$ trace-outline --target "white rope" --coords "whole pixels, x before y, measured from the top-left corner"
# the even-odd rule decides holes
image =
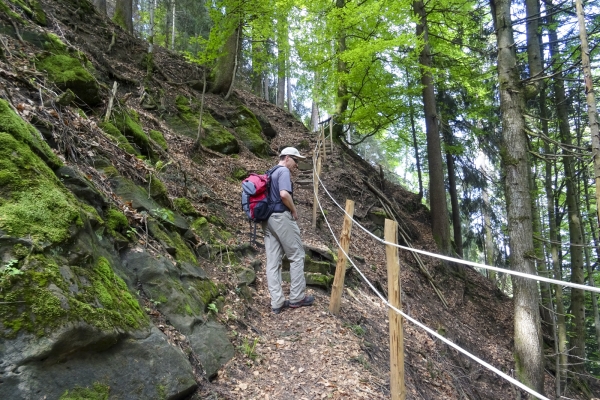
[[[485,367],[499,375],[513,384],[533,395],[539,399],[545,400],[549,400],[548,398],[534,391],[525,385],[499,370],[491,365],[465,350],[408,315],[390,304],[377,290],[371,282],[366,277],[360,269],[356,265],[345,251],[337,239],[324,213],[320,202],[317,197],[317,202],[326,223],[338,247],[371,289],[386,305],[388,307],[409,321],[423,329],[432,335],[458,351],[464,354]]]
[[[384,244],[394,246],[398,248],[448,261],[499,272],[526,278],[574,288],[593,292],[600,293],[600,287],[596,287],[553,279],[540,276],[502,268],[490,266],[483,264],[442,255],[393,243],[390,243],[378,237],[364,227],[348,214],[346,212],[344,208],[340,206],[327,189],[317,174],[319,182],[327,194],[336,205],[339,208],[348,216],[352,218],[354,223],[355,223],[364,231],[378,241]]]
[[[388,307],[409,321],[423,329],[427,332],[453,348],[469,357],[478,363],[499,375],[521,389],[542,400],[548,400],[550,399],[536,392],[530,388],[506,374],[491,365],[465,350],[408,315],[390,304],[366,277],[344,250],[339,242],[330,225],[325,214],[318,196],[314,193],[320,210],[335,242],[346,258],[353,266],[371,289],[386,305]],[[313,158],[313,168],[316,161]]]

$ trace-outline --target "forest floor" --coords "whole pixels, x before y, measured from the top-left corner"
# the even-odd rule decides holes
[[[339,317],[328,312],[329,292],[314,287],[307,290],[317,298],[313,306],[272,314],[264,267],[257,275],[250,302],[242,299],[237,291],[235,270],[224,254],[218,262],[204,260],[200,263],[214,281],[223,283],[227,287],[226,306],[217,318],[228,327],[237,354],[211,381],[201,377],[195,399],[389,399],[389,311],[353,269],[348,274]],[[276,156],[269,160],[259,159],[244,147],[238,157],[222,157],[210,152],[189,153],[194,140],[171,131],[161,117],[177,113],[174,104],[176,94],[198,99],[202,90],[192,89],[192,81],[200,82],[201,72],[177,54],[157,47],[155,57],[156,68],[152,80],[144,82],[146,70],[142,63],[147,47],[145,43],[128,35],[98,14],[85,15],[70,2],[42,0],[48,15],[48,28],[66,43],[84,53],[97,69],[107,98],[113,79],[120,82],[118,96],[127,107],[137,110],[145,129],[159,129],[167,140],[170,165],[161,176],[171,197],[188,196],[200,212],[205,213],[216,203],[225,211],[227,228],[237,234],[225,245],[232,246],[248,241],[248,226],[239,207],[240,184],[230,179],[233,167],[240,166],[249,171],[263,171],[276,163]],[[491,281],[470,267],[452,267],[433,259],[422,257],[424,265],[434,279],[431,283],[418,268],[414,257],[406,251],[400,251],[402,301],[405,312],[457,344],[508,374],[513,374],[513,301],[499,291]],[[409,399],[515,399],[522,395],[510,384],[413,325],[405,322],[404,332],[406,389]],[[336,145],[323,166],[322,181],[340,205],[347,199],[355,200],[355,219],[371,227],[367,215],[371,208],[380,206],[378,198],[362,182],[364,178],[381,189],[377,171]],[[206,95],[207,110],[225,116],[239,103],[266,117],[278,133],[270,144],[273,155],[285,146],[298,146],[305,140],[311,149],[317,139],[291,114],[239,88],[230,101],[211,94]],[[35,49],[12,37],[1,35],[6,57],[0,64],[0,95],[13,103],[29,105],[20,114],[26,118],[49,119],[41,110],[30,105],[41,102],[28,83]],[[436,253],[427,210],[418,204],[417,195],[387,181],[381,191],[402,210],[401,223],[409,234],[412,246]],[[387,290],[385,247],[355,226],[352,232],[350,256],[358,256],[357,266],[375,287]],[[294,192],[302,238],[309,245],[336,250],[336,244],[322,218],[318,229],[312,229],[313,190],[310,186],[297,188]],[[322,191],[320,198],[334,233],[339,236],[344,213]],[[144,91],[161,99],[162,111],[150,111],[139,108]],[[89,144],[89,151],[100,151],[90,135],[92,127],[82,123],[78,140]],[[124,164],[123,159],[112,159],[134,178],[141,175],[135,168],[147,168],[140,164]],[[77,160],[66,159],[84,170],[92,168],[85,157]],[[547,368],[546,393],[553,393],[553,376]],[[245,267],[257,258],[265,265],[264,252],[243,260]],[[208,188],[216,197],[211,199],[202,198],[199,188]],[[447,303],[446,307],[433,289],[435,283]],[[100,109],[91,120],[97,121],[106,109]],[[566,393],[570,398],[581,398],[578,393]],[[115,43],[112,47],[113,32],[117,32]]]

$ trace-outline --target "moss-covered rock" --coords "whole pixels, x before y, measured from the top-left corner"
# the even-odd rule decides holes
[[[239,152],[239,145],[235,137],[212,117],[209,112],[204,111],[202,119],[202,124],[205,134],[205,138],[201,141],[202,145],[212,150],[226,154],[234,154]],[[176,100],[176,105],[179,112],[177,116],[173,117],[167,118],[167,122],[173,130],[180,134],[196,139],[198,130],[199,118],[199,112],[194,112],[190,106],[190,102],[186,97],[178,96]]]
[[[59,265],[55,259],[40,254],[36,254],[30,257],[26,268],[22,268],[19,275],[4,277],[0,282],[0,299],[4,304],[0,311],[0,337],[13,337],[21,331],[33,333],[39,336],[43,336],[68,323],[82,321],[103,330],[122,329],[136,329],[148,323],[148,318],[121,278],[115,274],[108,260],[102,256],[92,265],[66,267],[65,265]]]
[[[119,210],[115,208],[110,208],[106,213],[106,220],[105,224],[108,231],[111,235],[122,234],[126,233],[126,232],[129,227],[129,222],[126,216]]]
[[[170,232],[163,228],[161,224],[151,219],[148,222],[148,228],[152,236],[160,242],[167,251],[173,255],[178,262],[188,262],[197,263],[197,260],[191,249],[187,246],[185,242],[177,232]]]
[[[131,111],[127,112],[118,112],[113,115],[114,121],[114,125],[127,139],[130,143],[134,143],[139,148],[141,153],[149,157],[153,156],[153,154],[148,137],[140,125],[136,120],[137,115]]]
[[[77,97],[80,101],[90,106],[95,106],[101,102],[99,87],[94,77],[88,70],[93,68],[90,63],[85,63],[85,68],[80,60],[69,55],[65,54],[55,54],[39,58],[36,62],[36,66],[39,70],[47,72],[48,78],[52,81],[62,90],[70,89]]]
[[[241,181],[248,177],[248,172],[245,168],[238,166],[235,166],[231,175],[233,179],[237,181]]]
[[[16,140],[24,143],[28,145],[34,153],[53,169],[60,167],[62,163],[42,138],[39,132],[31,125],[26,122],[12,110],[8,102],[0,98],[0,132],[5,132],[13,136]]]
[[[167,150],[168,149],[168,145],[163,135],[160,131],[154,130],[150,130],[149,132],[150,138],[160,146],[163,150]]]
[[[195,217],[200,215],[199,213],[194,207],[190,201],[186,198],[174,198],[173,201],[174,207],[180,212],[185,215]],[[206,219],[203,220],[206,221]]]
[[[98,125],[103,131],[111,137],[115,139],[118,144],[118,146],[124,150],[129,154],[140,155],[140,152],[135,149],[135,148],[131,146],[127,139],[116,126],[109,122],[103,122]]]
[[[231,121],[239,138],[251,152],[260,157],[266,158],[269,154],[269,147],[261,134],[262,129],[254,114],[247,108],[243,106],[239,106]]]
[[[26,1],[22,0],[8,0],[12,3],[16,5],[22,9],[27,15],[40,25],[47,26],[46,15],[41,6],[39,0],[30,0]],[[0,11],[2,8],[0,5]]]
[[[84,399],[91,400],[108,400],[110,391],[110,387],[108,385],[96,382],[90,387],[76,387],[70,391],[68,390],[62,395],[59,400],[80,400]]]
[[[76,225],[81,226],[82,222],[77,201],[72,194],[62,186],[54,174],[42,160],[33,153],[27,144],[17,141],[13,136],[0,131],[0,229],[13,237],[24,237],[28,235],[35,240],[44,242],[59,243],[67,240],[70,236],[70,228]]]
[[[146,176],[149,181],[149,193],[151,197],[161,204],[166,206],[169,204],[168,193],[166,187],[162,181],[154,174]]]

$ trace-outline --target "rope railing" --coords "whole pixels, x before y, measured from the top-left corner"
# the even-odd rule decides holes
[[[593,292],[600,293],[600,288],[591,286],[558,280],[512,270],[495,267],[484,264],[456,258],[409,247],[403,246],[398,244],[387,242],[375,235],[357,221],[353,219],[353,223],[357,225],[365,232],[376,240],[383,244],[391,245],[400,249],[409,251],[420,254],[429,256],[443,260],[471,266],[521,277],[523,278],[532,279],[553,284],[560,285]],[[315,175],[323,189],[338,208],[345,212],[344,208],[334,199],[323,183],[318,175]]]
[[[315,200],[326,223],[331,234],[339,249],[369,287],[384,303],[388,308],[422,329],[434,337],[463,354],[467,356],[484,367],[500,376],[514,385],[541,400],[548,400],[550,399],[537,392],[510,376],[483,360],[465,350],[428,327],[392,305],[375,287],[349,256],[338,240],[328,220],[316,191],[315,192]],[[346,210],[342,208],[333,198],[317,174],[319,182],[328,195],[337,206],[341,208],[350,219],[364,230],[367,230],[352,218],[354,217],[347,214]],[[365,231],[380,242],[387,245],[409,250],[416,250],[382,240],[368,231]],[[313,168],[316,168],[317,161],[313,158]],[[417,251],[428,255],[433,253]],[[465,261],[456,259],[458,261]]]

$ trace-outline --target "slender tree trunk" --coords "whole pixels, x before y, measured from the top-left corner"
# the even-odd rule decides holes
[[[153,66],[154,39],[155,33],[155,12],[156,0],[151,0],[149,4],[150,20],[150,32],[148,40],[147,68],[147,79],[150,80],[152,76]]]
[[[311,130],[312,132],[316,132],[318,130],[319,116],[318,104],[316,100],[314,98],[312,102],[311,113],[311,117],[310,124]]]
[[[344,128],[344,115],[348,106],[348,95],[346,79],[347,79],[348,68],[346,63],[342,60],[341,55],[346,51],[346,37],[342,27],[342,30],[338,33],[336,53],[337,59],[337,71],[338,75],[336,104],[335,109],[335,122],[333,129],[333,135],[337,138],[343,136]],[[336,0],[336,8],[341,9],[345,8],[346,0]]]
[[[539,27],[540,13],[539,0],[526,0],[526,16],[527,20],[526,24],[527,40],[527,52],[529,69],[531,78],[538,78],[543,74],[541,49],[539,43]],[[538,94],[541,89],[543,84],[543,80],[537,79],[532,82],[528,87],[526,94],[529,99],[533,98]]]
[[[277,88],[276,105],[281,108],[283,108],[285,100],[285,75],[281,76],[281,74],[285,72],[279,72],[277,83]],[[285,70],[285,68],[284,68],[279,67],[283,70]]]
[[[527,140],[525,130],[523,89],[519,84],[515,47],[510,10],[511,0],[491,0],[495,26],[497,33],[499,90],[502,120],[503,141],[501,151],[503,172],[505,176],[505,189],[507,204],[508,234],[510,239],[510,261],[512,269],[535,275],[536,271],[531,258],[534,253],[532,231],[531,197],[529,183],[529,164]],[[539,310],[539,297],[537,281],[513,276],[514,313],[514,344],[516,373],[519,380],[540,394],[544,393],[544,365]]]
[[[571,245],[570,249],[571,259],[571,282],[584,284],[584,272],[581,229],[581,218],[577,203],[577,194],[575,177],[573,169],[573,157],[563,150],[563,159],[566,193],[566,202],[568,214],[569,237]],[[568,145],[572,144],[568,113],[566,106],[566,96],[562,78],[562,71],[558,61],[560,56],[557,43],[557,35],[555,29],[549,29],[550,55],[557,65],[554,69],[556,77],[553,81],[557,117],[561,141]],[[571,353],[573,357],[574,369],[579,372],[583,372],[584,364],[580,362],[585,356],[585,296],[583,290],[572,288],[571,293],[571,305],[573,317],[574,333],[570,340]],[[546,4],[551,6],[551,2],[547,0]],[[548,17],[552,22],[552,15]]]
[[[559,240],[555,207],[556,200],[554,195],[553,180],[553,161],[546,160],[545,185],[549,225],[550,251],[555,280],[562,280],[561,263],[559,255],[560,249],[558,244]],[[567,358],[568,354],[566,325],[562,286],[555,285],[556,320],[558,343],[558,364],[560,368],[557,372],[557,397],[561,395],[561,390],[565,387],[567,376]],[[568,117],[565,105],[565,96],[561,70],[558,61],[557,35],[555,29],[549,29],[550,53],[551,58],[556,60],[553,71],[556,75],[553,82],[555,97],[554,102],[557,106],[557,114],[560,125],[563,121],[567,122],[563,128],[568,130]],[[552,0],[545,0],[545,8],[549,10],[547,18],[548,27],[553,25]],[[545,154],[553,154],[548,142],[544,141]],[[542,114],[542,124],[546,127],[544,133],[547,134],[547,118]]]
[[[106,0],[93,0],[93,3],[101,14],[106,15],[107,13],[107,4]]]
[[[133,14],[132,5],[132,0],[116,0],[115,11],[113,18],[113,21],[122,27],[123,29],[133,35],[133,22],[132,18]]]
[[[600,353],[600,316],[598,306],[597,294],[595,292],[591,292],[594,316],[594,321],[598,350]],[[595,247],[597,260],[600,260],[600,241],[595,233],[597,232],[594,219],[589,216],[588,220],[590,231],[590,236],[594,239],[591,241],[584,239],[584,243],[593,243]],[[582,176],[584,199],[586,206],[586,214],[590,216],[593,214],[591,207],[589,196],[589,188],[587,183],[589,178],[586,168],[582,168]],[[587,253],[590,249],[586,249],[586,260],[588,267],[588,277],[590,286],[595,286],[594,273],[594,268],[589,261],[592,257]]]
[[[482,211],[484,220],[485,240],[485,263],[488,265],[495,266],[494,249],[494,242],[492,234],[490,214],[491,207],[489,201],[489,196],[487,191],[484,187],[482,191],[483,203],[483,209]],[[487,275],[490,280],[496,284],[497,284],[497,276],[495,271],[487,270]]]
[[[454,161],[454,156],[448,151],[446,151],[446,162],[448,178],[448,185],[451,202],[451,210],[454,245],[454,250],[458,256],[463,257],[462,227],[456,182],[456,177]],[[440,113],[440,121],[445,143],[449,146],[453,146],[453,135],[449,123],[449,116],[453,114],[449,100],[442,89],[439,93]]]
[[[422,91],[427,135],[427,147],[429,170],[429,194],[431,209],[432,230],[434,238],[442,253],[451,255],[451,246],[448,217],[448,211],[444,181],[443,163],[441,153],[441,144],[439,135],[437,114],[433,80],[430,70],[432,66],[430,50],[428,40],[427,18],[423,2],[416,0],[413,4],[414,11],[419,19],[416,29],[417,36],[423,37],[424,45],[419,57],[421,72]]]
[[[287,108],[290,113],[293,112],[292,90],[291,80],[289,74],[289,67],[288,70],[288,76],[286,81],[287,83],[286,89],[287,93]]]
[[[263,73],[262,84],[263,82],[263,96],[266,101],[270,102],[269,87],[269,78],[267,74],[265,73]]]
[[[597,218],[598,224],[600,227],[600,136],[598,118],[595,97],[593,89],[593,83],[589,55],[590,53],[588,43],[584,12],[581,0],[576,0],[576,7],[578,19],[581,44],[582,66],[584,77],[585,89],[591,138],[592,144],[592,157],[594,165],[594,175],[596,190]]]
[[[172,28],[171,35],[171,50],[175,51],[175,46],[176,26],[176,0],[171,0],[172,8],[172,17],[171,30]]]
[[[418,197],[419,202],[421,202],[424,193],[422,175],[420,162],[419,149],[416,131],[415,124],[415,115],[414,105],[412,101],[412,95],[408,95],[409,105],[409,109],[411,128],[416,165],[418,177],[419,190]],[[409,76],[407,69],[406,71],[407,76]]]

